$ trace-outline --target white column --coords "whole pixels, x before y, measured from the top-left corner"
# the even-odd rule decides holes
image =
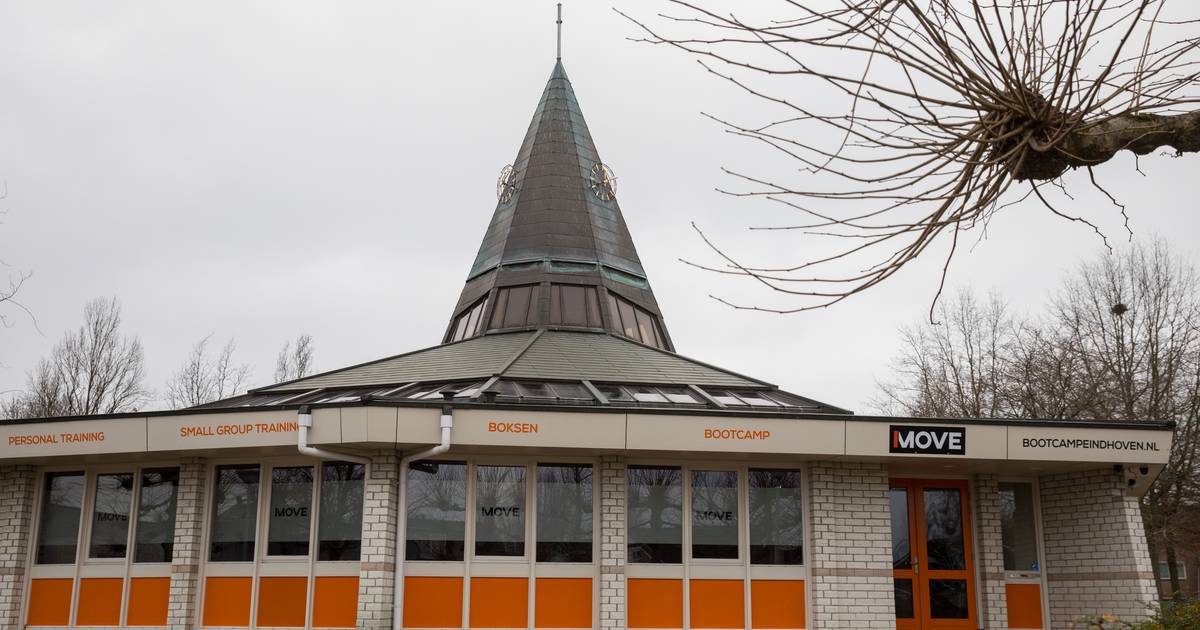
[[[199,625],[197,617],[200,605],[198,598],[200,590],[200,569],[204,560],[203,533],[206,521],[204,507],[207,482],[207,470],[204,458],[186,458],[181,463],[176,499],[176,518],[172,552],[171,575],[168,610],[168,627],[172,630],[190,630]]]
[[[627,554],[626,547],[626,479],[627,469],[623,458],[618,456],[602,456],[600,467],[600,588],[599,627],[603,629],[620,629],[625,627],[626,615],[626,591],[625,570]]]
[[[399,459],[394,449],[382,449],[372,453],[368,476],[365,480],[359,583],[357,627],[361,629],[390,630],[393,626],[393,614],[400,614],[400,602],[393,602],[397,553],[396,546],[396,526],[404,508],[398,504]]]
[[[17,628],[23,626],[23,620],[19,618],[23,599],[29,547],[32,537],[31,527],[33,518],[36,475],[35,467],[27,465],[10,465],[0,467],[0,628]]]

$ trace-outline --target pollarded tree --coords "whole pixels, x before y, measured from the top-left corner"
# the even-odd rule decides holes
[[[727,131],[769,147],[801,174],[783,179],[734,171],[745,187],[730,194],[768,199],[794,209],[803,219],[796,224],[770,227],[833,240],[791,249],[819,253],[790,265],[766,267],[738,259],[704,237],[723,260],[722,265],[696,265],[716,272],[746,277],[797,299],[792,305],[775,308],[733,306],[791,313],[828,306],[885,281],[940,241],[947,251],[941,281],[964,232],[984,225],[1008,205],[1027,200],[1053,213],[1099,230],[1087,216],[1069,209],[1061,177],[1071,169],[1087,169],[1091,184],[1107,195],[1092,170],[1126,149],[1141,156],[1169,146],[1177,154],[1200,152],[1200,11],[1196,2],[1159,0],[784,0],[750,5],[682,0],[666,0],[675,10],[652,22],[631,18],[645,32],[642,41],[672,46],[696,56],[708,71],[761,100],[775,115],[762,121],[715,118]],[[745,19],[750,12],[771,17]]]

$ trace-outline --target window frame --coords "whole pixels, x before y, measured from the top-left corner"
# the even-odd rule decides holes
[[[1034,528],[1037,545],[1038,571],[1003,571],[1006,583],[1017,584],[1037,584],[1039,588],[1043,627],[1047,627],[1050,609],[1049,592],[1046,575],[1046,550],[1039,479],[1035,477],[1017,476],[997,476],[996,483],[1026,483],[1031,485],[1034,516]],[[983,562],[976,562],[976,571],[977,599],[983,583],[982,578]],[[973,535],[978,533],[977,528],[981,526],[980,517],[972,518]],[[978,493],[979,489],[973,478],[970,487],[971,492]],[[972,552],[978,554],[979,536],[974,536],[976,548]]]
[[[72,592],[76,591],[81,580],[100,578],[120,579],[123,583],[123,592],[128,592],[130,581],[135,578],[170,578],[172,562],[135,562],[137,524],[142,488],[142,476],[145,471],[175,468],[182,472],[181,462],[168,460],[151,460],[135,464],[102,464],[64,465],[37,467],[33,501],[34,511],[31,520],[31,543],[28,549],[24,588],[28,588],[31,581],[37,579],[72,579]],[[77,529],[75,561],[69,564],[37,564],[37,542],[44,516],[42,506],[47,475],[60,473],[82,473],[84,478],[84,492],[80,520]],[[89,558],[97,479],[99,475],[129,473],[134,475],[134,486],[131,498],[130,524],[126,531],[127,540],[126,553],[123,558]],[[78,597],[72,597],[68,623],[75,626],[78,609]],[[120,624],[125,625],[128,602],[124,596],[121,603]]]

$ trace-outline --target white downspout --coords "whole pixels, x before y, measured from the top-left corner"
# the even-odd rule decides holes
[[[312,425],[312,415],[308,406],[301,406],[298,412],[298,450],[301,454],[326,460],[349,461],[367,466],[371,464],[370,458],[356,455],[326,450],[308,445],[308,432]]]
[[[446,401],[442,407],[440,421],[440,443],[433,447],[404,456],[400,460],[398,474],[399,478],[398,501],[399,505],[397,518],[395,554],[396,558],[394,577],[393,610],[393,630],[402,630],[403,624],[402,616],[407,514],[406,509],[406,480],[408,467],[411,462],[433,457],[447,452],[451,445],[451,432],[453,425],[453,419],[451,403],[453,392],[446,392]]]

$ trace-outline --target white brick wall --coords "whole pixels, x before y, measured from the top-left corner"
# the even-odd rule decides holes
[[[622,457],[615,456],[602,456],[600,466],[600,562],[601,566],[599,612],[600,618],[599,627],[603,629],[619,629],[625,627],[626,611],[626,593],[625,570],[627,556],[626,545],[626,479],[627,469]]]
[[[392,627],[394,610],[398,611],[399,606],[393,602],[395,581],[397,520],[403,508],[398,504],[399,459],[394,449],[383,449],[371,453],[372,462],[364,486],[364,500],[359,583],[359,605],[357,627],[361,629],[386,630]]]
[[[810,566],[814,628],[892,629],[896,626],[893,589],[888,471],[882,464],[841,462],[815,462],[809,468],[808,481],[809,527],[811,543],[808,559]]]
[[[1043,476],[1040,480],[1040,493],[1043,518],[1047,584],[1049,593],[1052,628],[1066,628],[1081,616],[1111,613],[1127,621],[1141,620],[1147,616],[1147,605],[1157,599],[1139,504],[1135,497],[1126,496],[1123,476],[1109,468],[1096,470]]]
[[[206,521],[204,509],[207,483],[207,471],[204,458],[187,458],[181,461],[171,568],[171,577],[168,610],[168,627],[172,630],[190,630],[198,625],[198,606],[200,567],[205,558],[202,542]]]
[[[0,628],[21,628],[20,616],[31,535],[31,528],[34,509],[35,486],[37,477],[34,467],[26,465],[0,466]]]
[[[988,474],[975,475],[973,497],[974,501],[973,516],[975,522],[976,542],[976,566],[982,579],[981,588],[982,597],[978,604],[980,626],[989,630],[1004,630],[1008,625],[1006,599],[1001,517],[1001,505],[997,476]]]

